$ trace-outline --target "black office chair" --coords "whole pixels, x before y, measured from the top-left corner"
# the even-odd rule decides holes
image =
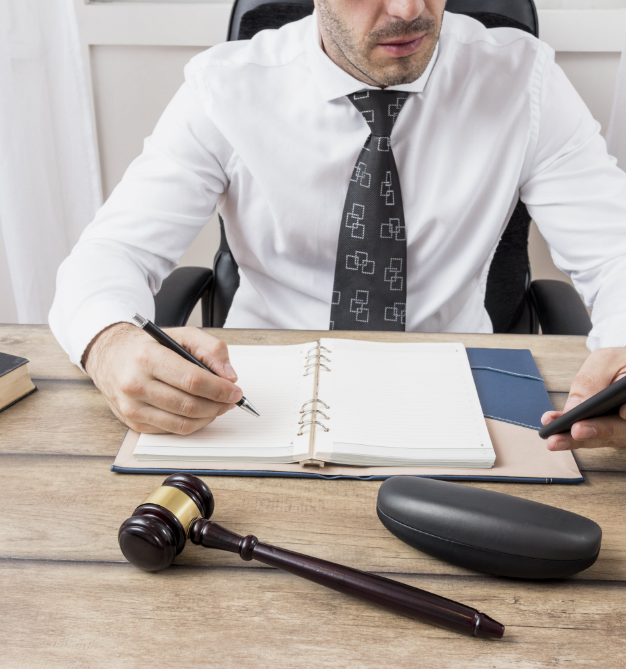
[[[528,253],[528,238],[531,219],[525,205],[519,201],[499,242],[488,275],[485,304],[496,333],[537,333],[540,325],[544,334],[586,335],[592,327],[585,307],[576,291],[566,282],[547,280],[531,281],[530,265]],[[214,260],[213,270],[193,267],[177,268],[164,282],[156,298],[156,323],[162,326],[180,326],[185,324],[198,301],[202,299],[202,321],[204,327],[223,327],[239,283],[238,267],[227,243],[223,222],[220,216],[221,243]],[[228,32],[228,40],[249,39],[261,30],[276,28],[309,15],[313,10],[313,0],[234,0]],[[538,18],[533,0],[448,0],[446,11],[465,14],[479,20],[488,28],[513,27],[538,36]]]

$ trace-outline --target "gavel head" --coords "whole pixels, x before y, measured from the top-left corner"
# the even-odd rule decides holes
[[[118,535],[119,544],[123,554],[130,563],[146,571],[159,571],[171,565],[174,559],[183,549],[192,522],[199,518],[210,519],[214,509],[213,495],[207,485],[194,475],[181,473],[169,476],[162,485],[149,495],[140,506],[136,508],[132,516],[121,525]]]

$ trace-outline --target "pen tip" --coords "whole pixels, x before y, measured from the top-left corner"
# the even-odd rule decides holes
[[[237,404],[239,406],[243,409],[249,413],[258,417],[260,417],[260,415],[254,407],[246,398],[242,398]]]

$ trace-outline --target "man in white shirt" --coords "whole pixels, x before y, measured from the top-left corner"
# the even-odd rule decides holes
[[[264,31],[250,41],[223,44],[195,57],[185,69],[185,82],[164,113],[143,151],[60,269],[50,326],[73,361],[84,366],[120,420],[138,431],[191,433],[212,421],[242,397],[224,344],[197,329],[172,330],[173,336],[219,375],[211,376],[152,341],[128,322],[136,311],[150,318],[154,311],[153,295],[217,206],[225,222],[229,243],[240,268],[241,283],[227,320],[226,327],[327,329],[335,296],[337,247],[349,183],[367,174],[355,165],[371,130],[352,100],[360,91],[401,91],[403,104],[389,140],[400,179],[405,225],[400,228],[407,247],[402,326],[414,331],[492,332],[492,325],[484,306],[486,279],[493,253],[519,196],[524,201],[550,247],[556,264],[570,275],[592,311],[594,327],[587,342],[592,352],[573,384],[566,410],[626,373],[626,176],[608,155],[598,126],[554,60],[553,50],[528,34],[512,29],[488,30],[468,17],[444,13],[445,0],[316,0],[316,14],[277,31]],[[547,442],[552,450],[584,446],[626,445],[626,421],[616,416],[576,424],[572,437],[559,435]]]

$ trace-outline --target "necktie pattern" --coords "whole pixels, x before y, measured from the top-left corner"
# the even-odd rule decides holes
[[[357,330],[405,330],[406,316],[406,232],[399,178],[391,147],[391,131],[409,94],[396,91],[371,90],[352,94],[347,97],[362,114],[371,131],[357,160],[348,189],[340,230],[334,280],[330,321],[330,329]]]

